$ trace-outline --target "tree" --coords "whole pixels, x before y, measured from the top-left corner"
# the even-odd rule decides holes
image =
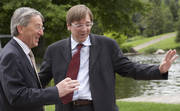
[[[138,0],[108,0],[110,1],[104,0],[1,0],[0,3],[0,27],[5,27],[0,29],[0,33],[7,34],[11,33],[10,32],[9,28],[10,24],[10,21],[12,14],[16,8],[24,6],[26,6],[34,8],[38,10],[43,14],[45,18],[45,22],[44,24],[45,28],[45,32],[43,37],[41,40],[40,44],[40,48],[41,50],[46,48],[46,46],[56,41],[64,38],[65,37],[69,36],[69,33],[66,28],[66,13],[69,8],[74,5],[79,4],[84,4],[88,6],[92,11],[94,15],[94,20],[95,24],[92,31],[98,33],[102,34],[105,32],[111,32],[111,31],[127,35],[130,33],[134,33],[135,27],[133,27],[132,16],[135,12],[139,12],[139,13],[143,12],[144,7],[143,3]],[[36,49],[39,54],[39,50],[37,47]]]
[[[139,0],[100,0],[73,0],[75,1],[69,0],[53,0],[53,4],[54,3],[58,5],[64,4],[68,4],[72,6],[76,4],[84,4],[88,6],[92,11],[93,12],[96,23],[101,30],[100,32],[106,32],[113,31],[127,34],[133,30],[137,30],[133,27],[132,16],[135,12],[139,12],[141,13],[145,7],[143,3]]]
[[[179,43],[180,43],[180,20],[178,20],[177,25],[177,35],[175,41]],[[180,10],[179,13],[180,15]]]
[[[175,31],[176,21],[173,20],[173,16],[171,12],[169,7],[166,6],[168,5],[164,5],[162,8],[163,17],[165,18],[163,18],[165,22],[164,21],[163,28],[163,33],[171,32]]]
[[[35,49],[35,52],[37,51],[39,55],[43,56],[42,55],[47,45],[51,44],[53,42],[61,39],[67,35],[68,33],[66,29],[66,23],[65,19],[66,13],[66,9],[69,8],[69,5],[64,5],[58,6],[54,4],[51,3],[51,0],[1,0],[0,3],[0,27],[3,27],[5,28],[1,28],[0,29],[0,33],[5,34],[10,34],[10,21],[11,17],[13,14],[14,10],[18,8],[19,7],[25,7],[23,6],[31,7],[36,9],[42,13],[45,19],[44,25],[45,27],[44,35],[41,39],[42,42],[41,43],[39,47]],[[36,53],[34,54],[38,55]],[[7,26],[5,27],[4,26]],[[42,53],[39,53],[40,52]]]
[[[173,20],[174,22],[178,21],[178,15],[179,5],[177,0],[171,0],[170,2],[170,6],[169,7],[171,12],[173,16]]]
[[[178,21],[177,30],[177,35],[175,40],[176,42],[180,43],[180,20]]]
[[[161,3],[161,1],[159,0],[150,0],[151,2],[151,11],[148,12],[147,15],[144,20],[143,23],[145,23],[145,29],[143,33],[144,33],[144,35],[149,37],[152,36],[162,34],[164,32],[163,29],[164,25],[163,27],[165,21],[164,20],[164,16],[162,12]]]

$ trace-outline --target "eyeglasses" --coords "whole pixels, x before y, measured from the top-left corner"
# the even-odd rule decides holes
[[[75,24],[71,23],[72,26],[76,28],[83,28],[84,26],[88,28],[91,28],[93,26],[93,22],[89,23],[83,24]]]
[[[34,27],[38,30],[43,30],[43,32],[45,28],[42,26],[38,25]]]

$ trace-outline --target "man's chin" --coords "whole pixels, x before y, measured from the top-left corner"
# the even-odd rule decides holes
[[[37,44],[33,44],[35,45],[31,47],[34,48],[38,46],[38,42]]]
[[[79,39],[80,42],[84,42],[87,38],[88,37],[81,37],[81,39]]]

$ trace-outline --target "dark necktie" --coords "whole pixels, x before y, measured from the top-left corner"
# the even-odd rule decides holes
[[[67,74],[66,76],[71,78],[72,80],[76,80],[77,79],[78,71],[79,73],[80,61],[80,51],[83,45],[84,44],[78,44],[77,46],[77,50],[73,56],[68,67]],[[73,92],[61,98],[62,102],[65,104],[66,104],[72,101],[73,93]]]
[[[42,83],[41,85],[40,79],[38,75],[37,68],[36,69],[36,64],[33,52],[31,50],[29,54],[31,61],[31,62],[33,66],[33,67],[35,70],[36,76],[40,85],[41,89],[42,87]]]

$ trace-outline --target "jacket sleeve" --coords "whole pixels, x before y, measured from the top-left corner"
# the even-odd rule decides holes
[[[131,62],[128,58],[124,56],[117,43],[115,42],[114,41],[113,50],[113,58],[112,56],[113,60],[114,68],[115,72],[116,72],[123,76],[128,77],[135,78],[133,79],[140,80],[155,80],[168,79],[168,72],[164,74],[160,74],[159,65],[140,64],[139,63]]]

